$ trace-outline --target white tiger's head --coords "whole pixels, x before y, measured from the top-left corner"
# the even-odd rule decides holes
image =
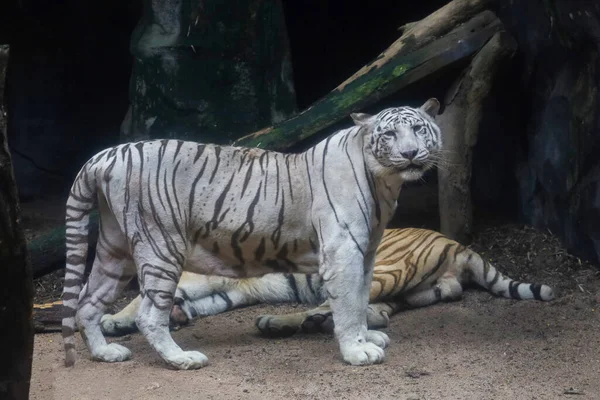
[[[405,107],[389,108],[384,110],[373,116],[362,113],[355,113],[350,115],[356,125],[366,129],[365,151],[371,154],[378,164],[388,173],[398,173],[403,181],[413,181],[421,178],[426,170],[437,164],[442,144],[441,140],[440,129],[434,120],[440,109],[440,104],[437,99],[431,98],[418,108]]]

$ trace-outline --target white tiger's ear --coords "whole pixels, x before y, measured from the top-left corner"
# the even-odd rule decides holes
[[[421,110],[428,114],[431,118],[436,118],[434,117],[438,115],[440,109],[440,105],[439,101],[435,98],[429,98],[420,108]]]
[[[362,126],[367,125],[372,117],[371,115],[364,113],[351,113],[350,116],[356,125]]]

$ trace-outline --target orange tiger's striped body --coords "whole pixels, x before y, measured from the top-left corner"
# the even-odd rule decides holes
[[[377,251],[373,279],[370,291],[370,303],[367,315],[369,328],[373,329],[387,326],[390,316],[404,308],[421,307],[439,302],[458,299],[462,294],[463,286],[472,282],[498,296],[515,299],[533,299],[548,301],[554,298],[553,290],[545,285],[520,283],[504,276],[477,253],[437,232],[424,229],[407,228],[386,230]],[[176,292],[176,304],[171,315],[172,325],[185,324],[191,319],[201,316],[212,315],[236,308],[262,303],[298,302],[315,304],[325,300],[322,290],[322,282],[317,274],[269,274],[259,278],[237,279],[220,278],[194,274],[184,274]],[[329,305],[325,303],[309,311],[285,315],[269,316],[260,316],[256,323],[259,330],[268,335],[284,336],[300,331],[333,330],[333,322]],[[106,334],[117,335],[136,330],[134,319],[138,298],[118,314],[103,316],[103,329]]]

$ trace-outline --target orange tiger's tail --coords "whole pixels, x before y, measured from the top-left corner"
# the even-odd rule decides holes
[[[543,284],[527,283],[519,282],[505,276],[501,273],[492,265],[475,252],[468,250],[467,261],[467,267],[471,274],[473,281],[498,296],[520,300],[534,299],[542,301],[549,301],[555,298],[553,290],[548,286]]]

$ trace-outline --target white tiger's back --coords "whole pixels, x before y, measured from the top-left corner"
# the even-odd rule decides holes
[[[307,187],[306,164],[296,155],[287,155],[260,150],[199,144],[191,142],[161,140],[122,145],[115,148],[117,156],[110,174],[101,174],[99,181],[99,193],[104,195],[112,210],[140,208],[153,211],[155,228],[172,239],[172,248],[185,248],[185,254],[173,254],[186,259],[185,269],[199,273],[229,276],[243,276],[260,275],[278,269],[314,269],[316,248],[310,242],[316,243],[315,232],[310,228],[310,194],[297,188]],[[131,233],[136,231],[140,223],[139,218],[130,218],[124,213],[114,212],[123,233],[131,240]],[[140,165],[137,176],[129,176],[131,168],[129,164]],[[138,182],[137,188],[127,182]],[[318,182],[318,176],[311,178]],[[287,184],[281,184],[282,177]]]

